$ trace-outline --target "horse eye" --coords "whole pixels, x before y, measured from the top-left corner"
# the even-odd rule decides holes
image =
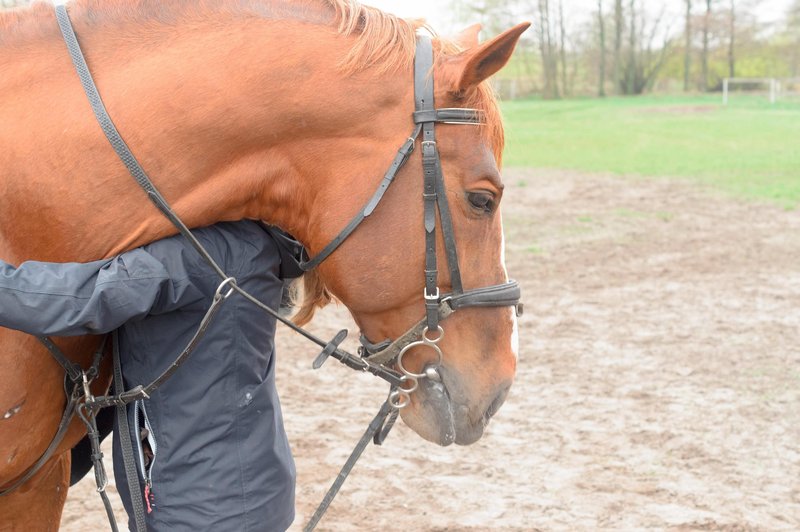
[[[491,194],[483,192],[471,192],[467,194],[468,200],[472,207],[485,213],[489,213],[493,212],[495,205],[494,197]]]

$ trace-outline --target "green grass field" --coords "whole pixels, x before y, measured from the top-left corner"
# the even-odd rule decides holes
[[[792,209],[800,202],[800,104],[797,100],[770,105],[765,97],[735,96],[728,107],[722,107],[719,95],[686,97],[664,97],[652,96],[632,98],[583,99],[555,101],[524,100],[503,102],[507,139],[504,166],[517,166],[571,169],[646,177],[678,177],[712,184],[739,196],[774,200]]]

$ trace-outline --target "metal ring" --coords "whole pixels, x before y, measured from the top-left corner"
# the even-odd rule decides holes
[[[430,339],[426,336],[429,331],[429,329],[427,326],[423,329],[422,334],[423,341],[428,344],[435,344],[439,342],[443,338],[444,334],[443,328],[439,324],[437,327],[438,337],[434,339]]]
[[[399,387],[397,388],[408,394],[410,394],[417,390],[419,386],[419,382],[417,378],[407,375],[403,375],[400,379],[401,382],[406,382],[410,381],[414,383],[411,388],[407,388]]]
[[[441,350],[435,343],[431,343],[424,341],[416,341],[418,342],[413,342],[404,347],[400,352],[397,358],[397,364],[401,371],[406,375],[418,379],[425,378],[428,376],[423,373],[414,373],[407,370],[403,365],[403,358],[405,353],[410,349],[417,346],[422,346],[430,348],[436,352],[437,360],[433,366],[437,367],[441,366],[443,359],[443,355]]]
[[[391,407],[397,410],[399,410],[407,406],[410,402],[410,396],[406,393],[402,392],[397,389],[390,391],[388,401]],[[395,402],[395,398],[402,398],[396,402]]]
[[[237,284],[235,277],[228,277],[222,281],[216,290],[214,298],[217,299],[227,299],[235,291],[235,287]],[[232,285],[224,295],[222,293],[223,289],[229,284]]]

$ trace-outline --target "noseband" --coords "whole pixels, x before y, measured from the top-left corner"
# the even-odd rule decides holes
[[[403,374],[402,380],[411,387],[396,387],[390,395],[390,402],[396,408],[402,408],[410,402],[410,395],[418,386],[418,378],[442,379],[437,370],[444,356],[438,344],[445,332],[439,323],[460,308],[514,306],[518,315],[522,312],[520,286],[514,281],[465,291],[462,284],[452,219],[445,190],[442,167],[435,136],[435,123],[470,125],[479,125],[483,123],[481,110],[465,108],[434,108],[433,53],[431,38],[419,35],[414,62],[415,128],[401,148],[376,191],[364,207],[331,242],[314,257],[301,265],[304,270],[311,270],[328,258],[376,208],[398,172],[408,160],[417,140],[421,136],[425,241],[425,286],[423,292],[425,308],[425,317],[394,341],[388,340],[375,344],[362,335],[360,354],[370,362],[382,366],[395,364]],[[436,247],[436,217],[437,206],[453,293],[443,294],[438,284],[438,269]],[[413,347],[427,347],[435,353],[435,362],[427,365],[423,373],[410,372],[403,364],[403,356]],[[314,367],[319,367],[325,359],[317,359]]]

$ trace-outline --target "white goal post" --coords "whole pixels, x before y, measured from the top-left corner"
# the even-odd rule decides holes
[[[795,77],[793,78],[724,78],[722,90],[723,94],[723,105],[727,105],[728,103],[732,85],[742,85],[750,87],[762,87],[769,93],[769,101],[773,104],[780,99],[792,96],[797,94],[800,87],[800,78]]]

